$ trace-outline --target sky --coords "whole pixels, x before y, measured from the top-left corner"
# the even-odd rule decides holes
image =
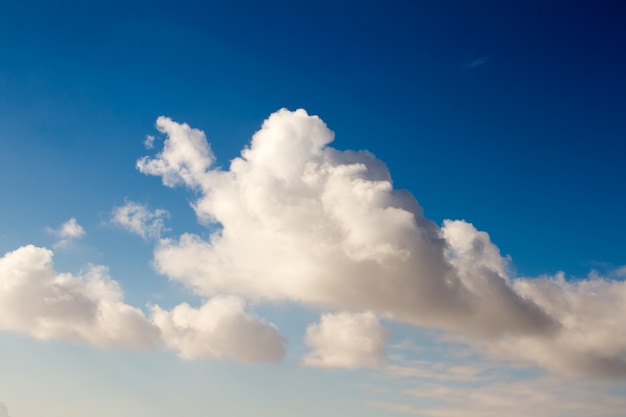
[[[626,34],[620,2],[544,1],[331,1],[87,2],[5,1],[0,8],[0,349],[0,417],[169,416],[317,416],[363,417],[623,416],[626,405],[626,229],[623,162],[625,154]]]

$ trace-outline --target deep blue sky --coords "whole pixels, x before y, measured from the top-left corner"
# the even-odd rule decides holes
[[[368,149],[387,162],[396,185],[414,193],[431,219],[463,218],[486,230],[505,253],[511,254],[521,274],[552,273],[560,269],[581,276],[598,263],[621,264],[626,246],[624,207],[625,104],[626,30],[623,24],[624,9],[618,2],[500,1],[462,2],[443,1],[345,2],[222,2],[205,4],[156,2],[5,2],[0,13],[0,186],[6,190],[0,222],[3,230],[41,229],[41,224],[51,222],[40,211],[56,212],[60,223],[65,215],[59,200],[80,201],[93,213],[105,210],[125,195],[144,193],[136,198],[158,199],[156,182],[134,173],[134,160],[143,153],[141,139],[152,132],[155,118],[162,114],[205,130],[223,166],[227,164],[269,113],[281,107],[303,107],[322,118],[337,133],[336,148]]]

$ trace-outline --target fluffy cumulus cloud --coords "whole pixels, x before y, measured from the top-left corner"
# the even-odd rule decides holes
[[[388,330],[381,326],[376,316],[372,312],[354,313],[339,312],[334,314],[330,313],[322,315],[320,322],[313,324],[307,328],[305,342],[312,350],[303,360],[303,365],[311,366],[357,368],[362,367],[371,367],[376,368],[382,366],[385,362],[385,341],[389,338],[390,334]]]
[[[150,211],[146,205],[131,201],[126,201],[124,205],[114,208],[111,217],[111,222],[129,231],[142,237],[144,240],[160,238],[162,232],[165,228],[164,219],[169,217],[169,212],[161,209]]]
[[[68,247],[73,241],[83,238],[86,234],[84,228],[78,223],[76,219],[72,217],[68,221],[63,224],[57,229],[55,229],[48,227],[46,229],[47,232],[59,238],[59,241],[56,242],[54,246],[58,248]]]
[[[244,301],[235,297],[217,297],[208,301],[196,310],[185,303],[177,306],[171,311],[165,311],[157,306],[153,307],[153,321],[162,331],[165,344],[178,352],[183,359],[205,358],[212,359],[228,358],[243,362],[280,361],[285,353],[285,340],[279,333],[275,326],[245,311]]]
[[[301,110],[292,112],[284,109],[269,116],[250,144],[225,170],[214,167],[215,157],[202,131],[160,116],[156,127],[166,135],[162,150],[153,157],[145,157],[136,162],[140,172],[161,177],[165,186],[183,185],[198,195],[193,205],[199,221],[218,225],[207,239],[193,234],[158,241],[153,261],[157,271],[185,284],[203,297],[225,294],[265,300],[289,300],[324,309],[370,311],[380,317],[463,335],[498,352],[563,372],[573,366],[583,374],[626,376],[624,332],[614,325],[624,319],[624,282],[606,281],[571,284],[556,278],[534,280],[511,277],[507,261],[486,234],[464,221],[446,221],[441,228],[425,217],[420,206],[410,193],[394,189],[386,166],[369,152],[338,151],[329,145],[334,135],[321,120]],[[323,338],[324,327],[341,321],[337,315],[310,328],[310,339]],[[617,330],[618,337],[608,336]],[[347,347],[335,346],[338,352]]]
[[[246,311],[243,300],[233,297],[219,297],[208,300],[199,310],[182,303],[169,312],[157,306],[151,306],[151,316],[147,318],[141,310],[125,303],[119,284],[108,276],[106,268],[99,266],[92,266],[78,276],[55,271],[52,261],[53,252],[47,249],[28,245],[6,254],[0,260],[0,330],[25,333],[42,340],[56,339],[86,342],[95,346],[134,349],[150,349],[164,346],[178,352],[182,358],[208,358],[212,359],[229,358],[244,362],[280,361],[284,357],[286,340],[279,334],[275,326]]]
[[[91,267],[79,276],[55,272],[52,263],[53,252],[47,249],[28,245],[6,254],[0,260],[0,329],[27,333],[39,339],[62,339],[84,341],[98,346],[143,349],[155,346],[159,336],[158,331],[146,318],[140,310],[124,303],[119,285],[108,277],[106,269],[102,267]]]

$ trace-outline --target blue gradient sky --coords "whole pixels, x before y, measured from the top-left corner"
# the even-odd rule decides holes
[[[75,217],[88,235],[73,247],[55,252],[55,266],[58,271],[76,272],[89,263],[108,265],[112,277],[122,283],[127,303],[138,306],[157,301],[168,307],[198,298],[151,270],[153,245],[108,224],[112,208],[129,199],[169,210],[169,234],[208,233],[188,206],[194,195],[180,188],[164,188],[158,179],[138,173],[134,163],[147,152],[143,144],[146,135],[156,135],[155,120],[161,114],[204,131],[221,166],[226,168],[269,114],[281,108],[302,108],[321,117],[335,133],[334,148],[371,151],[388,166],[395,187],[410,190],[431,220],[462,219],[487,232],[504,255],[511,255],[516,276],[531,277],[565,271],[569,279],[586,277],[592,269],[609,276],[626,263],[625,179],[626,45],[625,7],[618,2],[546,1],[439,1],[199,2],[132,2],[6,1],[0,9],[0,254],[28,244],[52,248],[56,238],[45,231]],[[385,379],[372,370],[323,370],[298,367],[303,330],[295,324],[317,320],[317,313],[303,307],[263,305],[256,310],[294,339],[283,365],[241,365],[229,362],[183,362],[170,352],[131,353],[60,341],[43,342],[16,333],[0,332],[0,401],[6,404],[11,417],[137,415],[377,416],[394,415],[389,407],[365,405],[369,402],[400,402],[410,382]],[[419,339],[418,330],[391,324],[394,343]],[[433,348],[425,357],[432,361],[450,362]],[[603,393],[624,390],[620,382],[601,388]],[[367,390],[364,386],[384,386],[388,391]]]

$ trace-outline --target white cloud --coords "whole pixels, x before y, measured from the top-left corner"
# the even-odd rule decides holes
[[[200,295],[229,294],[269,300],[289,300],[324,309],[368,311],[385,318],[460,334],[472,343],[484,344],[498,352],[567,374],[567,366],[552,366],[549,357],[559,355],[563,334],[578,334],[583,341],[594,335],[604,336],[577,344],[575,350],[580,372],[587,375],[625,374],[626,343],[622,337],[605,337],[616,330],[608,312],[613,311],[615,323],[626,319],[621,298],[603,290],[598,310],[570,306],[571,287],[560,285],[558,290],[539,292],[542,281],[511,278],[507,260],[487,236],[465,221],[446,221],[441,228],[425,217],[415,198],[406,191],[394,190],[386,166],[369,152],[340,151],[328,146],[334,135],[317,116],[309,116],[303,109],[292,112],[283,109],[269,116],[240,157],[233,160],[227,170],[211,168],[215,158],[203,132],[161,116],[157,121],[157,128],[167,135],[163,150],[153,158],[142,157],[136,165],[142,173],[160,176],[166,186],[183,185],[197,192],[198,197],[193,206],[200,221],[220,224],[207,240],[192,234],[184,234],[178,239],[162,239],[155,249],[154,264],[157,271],[185,284]],[[597,297],[589,292],[575,290],[581,306]],[[604,284],[621,294],[623,283],[608,281]],[[550,306],[564,306],[557,312]]]
[[[244,301],[235,297],[216,297],[208,301],[200,309],[195,309],[184,303],[177,306],[171,311],[166,311],[157,306],[152,306],[152,316],[148,319],[141,310],[124,303],[123,294],[118,283],[110,278],[104,266],[91,266],[77,276],[55,271],[52,263],[53,251],[29,245],[7,253],[0,260],[0,331],[11,331],[25,333],[42,340],[57,339],[86,342],[95,346],[134,349],[151,349],[163,345],[178,351],[182,358],[229,358],[244,362],[280,361],[284,356],[286,340],[279,334],[276,327],[244,310]]]
[[[108,277],[105,267],[93,266],[79,276],[55,272],[52,263],[53,252],[47,249],[28,245],[6,254],[0,260],[0,329],[27,333],[39,339],[61,339],[82,341],[105,347],[122,347],[134,349],[143,349],[155,346],[158,342],[158,330],[152,326],[141,311],[124,303],[119,285]]]
[[[389,331],[380,324],[376,316],[372,312],[356,313],[339,312],[341,313],[330,313],[322,315],[319,323],[312,324],[307,328],[305,342],[312,349],[303,360],[303,364],[309,366],[355,368],[364,367],[381,367],[385,362],[385,342],[390,336]]]
[[[123,206],[115,207],[112,212],[111,223],[118,225],[131,232],[140,236],[144,239],[159,239],[162,232],[165,228],[163,219],[169,217],[169,212],[161,209],[150,211],[146,205],[127,200]]]
[[[235,297],[217,297],[208,301],[197,310],[184,303],[167,312],[156,306],[152,307],[153,321],[161,330],[165,345],[179,352],[180,356],[185,359],[205,358],[212,359],[228,358],[243,362],[259,362],[263,361],[278,362],[284,357],[286,340],[279,334],[275,326],[245,311],[243,300]]]
[[[152,149],[154,146],[155,137],[152,135],[147,135],[144,142],[144,147],[145,145],[146,149]]]
[[[47,232],[54,235],[60,239],[60,240],[55,243],[53,247],[60,248],[69,246],[73,241],[83,238],[86,234],[84,228],[78,223],[76,219],[72,217],[68,221],[63,224],[57,229],[53,229],[49,227],[45,228]]]
[[[165,142],[163,151],[159,154],[158,158],[152,159],[146,157],[137,161],[137,169],[146,174],[162,176],[164,185],[173,186],[179,184],[184,184],[190,187],[196,187],[200,179],[204,177],[208,168],[213,163],[214,158],[203,132],[191,128],[186,124],[178,124],[167,118],[162,116],[157,119],[156,126],[160,132],[167,132],[170,138]]]

